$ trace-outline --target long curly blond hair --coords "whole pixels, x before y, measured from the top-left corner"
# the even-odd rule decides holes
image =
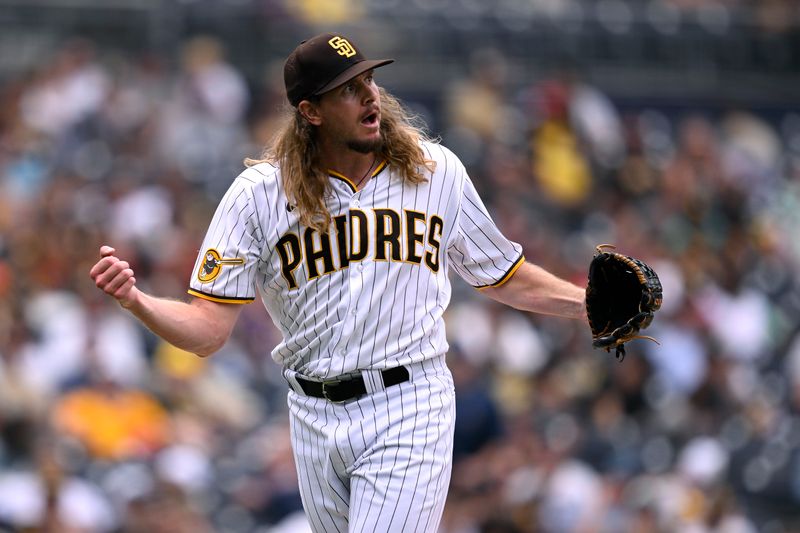
[[[297,109],[291,108],[286,114],[282,125],[259,159],[245,159],[245,165],[250,166],[266,161],[280,166],[284,188],[289,202],[296,206],[302,225],[326,234],[331,222],[331,216],[325,205],[324,197],[330,186],[328,169],[321,167],[319,150],[316,141],[316,127],[307,122]],[[408,183],[417,184],[426,181],[425,170],[432,172],[435,168],[435,162],[426,158],[420,145],[422,141],[437,142],[425,133],[424,125],[418,117],[412,114],[393,96],[379,87],[381,104],[381,122],[380,126],[383,142],[378,155]]]

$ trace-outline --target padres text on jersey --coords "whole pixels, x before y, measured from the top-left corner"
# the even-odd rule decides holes
[[[352,208],[348,213],[333,217],[332,230],[324,234],[310,228],[303,229],[302,236],[292,232],[285,233],[277,242],[276,250],[281,260],[281,272],[291,290],[299,287],[294,271],[302,265],[305,270],[305,279],[313,280],[322,275],[327,275],[363,260],[403,262],[419,265],[423,264],[435,272],[439,270],[440,262],[439,257],[441,233],[444,223],[440,216],[405,209],[402,214],[390,209],[372,209],[370,213]]]

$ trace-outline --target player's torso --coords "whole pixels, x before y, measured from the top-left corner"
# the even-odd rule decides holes
[[[265,180],[265,198],[274,197],[269,207],[275,211],[262,210],[261,223],[266,241],[259,268],[258,289],[271,316],[284,333],[285,341],[272,352],[276,360],[304,374],[321,377],[331,377],[365,368],[380,368],[413,362],[444,352],[447,348],[441,318],[451,295],[447,273],[446,244],[453,227],[457,200],[456,181],[439,170],[426,183],[408,186],[389,168],[383,168],[358,192],[347,178],[332,176],[326,202],[332,220],[328,233],[300,226],[297,210],[286,202],[280,179]]]

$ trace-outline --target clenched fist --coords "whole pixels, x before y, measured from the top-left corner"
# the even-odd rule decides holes
[[[112,247],[104,245],[100,249],[101,258],[91,269],[89,274],[98,288],[117,299],[121,306],[128,308],[135,302],[139,292],[135,286],[136,280],[128,262],[124,261],[113,255],[116,250]]]

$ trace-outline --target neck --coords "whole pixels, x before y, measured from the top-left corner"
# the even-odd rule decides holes
[[[334,171],[347,177],[358,186],[367,181],[368,174],[372,172],[377,163],[377,153],[371,152],[366,154],[347,149],[336,151],[321,150],[321,160],[322,167]]]

